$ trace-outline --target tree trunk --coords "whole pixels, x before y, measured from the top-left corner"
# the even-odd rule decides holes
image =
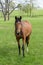
[[[12,9],[10,13],[9,11],[9,5],[10,7],[9,3],[10,4],[9,0],[5,0],[5,4],[4,2],[5,6],[5,8],[3,7],[3,3],[1,1],[0,3],[2,8],[3,18],[4,16],[4,21],[9,20],[9,15],[13,12],[15,8],[18,8],[16,7],[14,8],[15,7],[11,7],[14,9]]]
[[[9,19],[9,0],[8,2],[8,21]]]
[[[9,12],[8,14],[8,21],[9,19]]]
[[[6,15],[4,13],[4,21],[6,21]]]

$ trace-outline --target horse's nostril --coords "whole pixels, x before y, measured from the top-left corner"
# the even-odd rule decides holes
[[[19,35],[19,32],[17,32],[17,35]]]

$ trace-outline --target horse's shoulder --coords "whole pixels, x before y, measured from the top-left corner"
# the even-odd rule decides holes
[[[22,21],[22,24],[30,24],[30,22],[26,20]]]

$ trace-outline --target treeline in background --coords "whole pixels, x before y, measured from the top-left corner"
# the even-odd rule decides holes
[[[13,1],[15,0],[4,0],[4,2],[1,1],[3,0],[0,0],[0,17],[3,17],[5,22],[7,18],[9,21],[10,17],[13,17],[17,15],[17,16],[21,16],[19,15],[26,17],[26,16],[31,17],[43,16],[43,9],[42,9],[38,6],[36,6],[34,5],[36,1],[37,0],[33,1],[35,0],[28,0],[30,1],[26,0],[25,1],[25,3],[21,3],[17,4]]]

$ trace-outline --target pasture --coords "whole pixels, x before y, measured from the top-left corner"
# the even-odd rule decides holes
[[[29,51],[29,52],[28,54],[25,49],[25,57],[23,59],[22,53],[19,57],[18,52],[18,48],[17,44],[14,33],[14,16],[13,18],[11,17],[9,21],[4,22],[2,17],[1,19],[0,17],[0,65],[43,65],[43,17],[23,17],[22,20],[29,20],[32,25],[32,33],[30,38],[30,42],[28,47]],[[21,42],[22,44],[22,41]]]

